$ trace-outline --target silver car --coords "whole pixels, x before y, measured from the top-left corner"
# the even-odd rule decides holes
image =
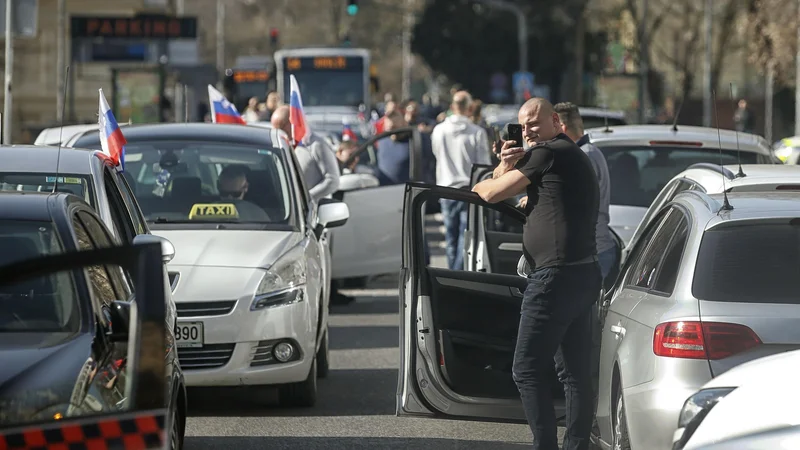
[[[800,330],[796,325],[800,315],[797,275],[800,243],[800,196],[790,192],[730,193],[728,197],[730,208],[721,194],[710,195],[690,190],[680,194],[657,213],[621,268],[616,284],[602,303],[601,314],[605,316],[601,345],[597,418],[599,443],[604,447],[654,450],[671,448],[673,435],[684,401],[714,377],[744,362],[775,353],[800,348]]]

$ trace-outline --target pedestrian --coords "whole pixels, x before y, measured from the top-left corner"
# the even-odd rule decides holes
[[[248,123],[254,123],[259,121],[258,104],[258,97],[251,97],[248,101],[248,103],[242,115],[243,119]]]
[[[472,97],[467,91],[459,91],[454,94],[450,109],[453,113],[434,128],[431,137],[432,151],[436,161],[436,185],[466,189],[470,188],[472,165],[477,164],[490,164],[488,140],[485,130],[471,121],[468,115]],[[464,202],[447,199],[440,199],[441,209],[445,230],[446,251],[448,266],[451,270],[461,270],[463,266],[463,237],[467,222],[468,207]]]
[[[311,133],[310,143],[306,146],[298,142],[295,148],[295,153],[306,183],[309,193],[314,201],[318,201],[322,198],[329,197],[338,190],[340,171],[339,165],[335,155],[335,151],[328,146],[324,139]],[[290,119],[290,110],[288,105],[283,105],[278,107],[272,115],[271,120],[272,127],[284,131],[289,137],[293,139]]]
[[[566,431],[563,444],[565,450],[588,450],[593,413],[591,311],[600,293],[601,275],[596,252],[596,227],[600,198],[597,178],[589,156],[562,132],[560,120],[551,103],[545,99],[534,97],[523,104],[518,114],[525,142],[532,148],[526,150],[520,142],[506,141],[502,143],[501,160],[491,179],[480,182],[472,190],[489,203],[502,202],[526,189],[529,200],[523,234],[523,253],[533,270],[529,275],[523,299],[512,373],[520,393],[524,410],[534,438],[533,447],[538,450],[558,450],[557,426],[550,382],[554,358],[566,395]]]
[[[734,114],[734,119],[737,132],[753,133],[755,128],[755,118],[745,99],[739,99],[738,106]]]

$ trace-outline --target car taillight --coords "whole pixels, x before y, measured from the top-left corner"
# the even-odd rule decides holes
[[[719,360],[755,347],[762,343],[759,337],[748,327],[738,324],[713,322],[683,321],[681,322],[670,322],[659,324],[655,329],[653,345],[653,351],[658,356],[679,358]]]

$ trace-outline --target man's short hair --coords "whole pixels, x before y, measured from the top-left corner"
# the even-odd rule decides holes
[[[246,166],[239,164],[232,164],[223,168],[219,175],[219,181],[224,182],[242,177],[246,178],[248,174],[249,170]]]
[[[470,93],[464,90],[456,92],[453,96],[452,102],[455,108],[461,112],[466,113],[469,111],[469,108],[473,101]]]
[[[560,120],[567,128],[569,130],[574,133],[582,133],[584,130],[583,122],[579,110],[578,106],[570,102],[563,102],[554,105],[554,110],[558,115]]]

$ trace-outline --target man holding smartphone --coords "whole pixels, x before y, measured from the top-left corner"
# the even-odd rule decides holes
[[[549,378],[554,360],[565,388],[567,428],[563,445],[564,450],[588,450],[594,405],[592,383],[592,306],[599,296],[602,279],[597,257],[595,232],[599,206],[599,189],[594,169],[588,156],[562,131],[559,117],[550,102],[542,98],[531,98],[521,108],[517,116],[522,128],[522,138],[531,147],[527,152],[520,142],[508,140],[502,144],[501,160],[491,179],[479,183],[471,189],[489,203],[501,202],[526,190],[529,199],[526,209],[528,215],[523,234],[523,253],[533,270],[528,277],[528,286],[524,294],[512,372],[521,395],[524,410],[534,437],[534,450],[558,450],[557,426]]]

